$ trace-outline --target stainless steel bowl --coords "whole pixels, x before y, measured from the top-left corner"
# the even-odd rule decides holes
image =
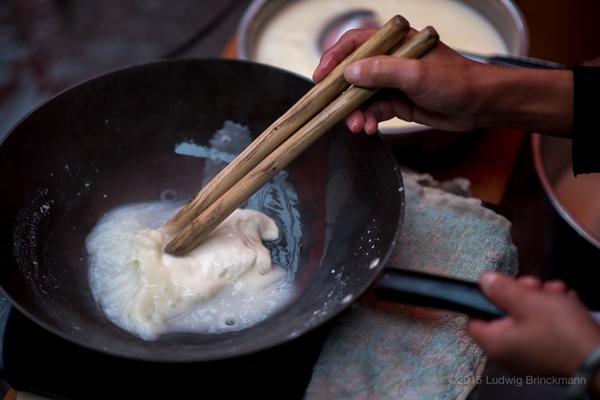
[[[546,193],[555,208],[571,227],[587,240],[600,249],[600,174],[579,175],[576,179],[572,172],[571,149],[571,141],[567,139],[556,138],[547,136],[534,135],[532,139],[532,147],[535,166],[536,171]]]
[[[521,12],[512,0],[461,0],[489,20],[498,31],[505,42],[511,55],[527,56],[529,49],[529,35],[527,25]],[[254,0],[248,8],[241,21],[238,30],[238,57],[247,60],[255,60],[255,50],[260,36],[272,17],[293,0]],[[420,125],[401,127],[396,130],[385,129],[384,133],[392,135],[404,136],[431,129]]]

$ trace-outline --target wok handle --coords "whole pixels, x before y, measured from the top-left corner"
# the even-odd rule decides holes
[[[384,300],[421,306],[437,308],[464,313],[472,317],[487,320],[499,318],[506,315],[504,311],[500,309],[484,294],[476,283],[411,271],[391,269],[386,268],[375,284],[374,288],[376,297]]]
[[[553,69],[560,70],[569,69],[566,65],[550,61],[543,60],[527,57],[517,57],[497,56],[489,57],[489,63],[495,65],[509,67],[515,67],[537,69]]]

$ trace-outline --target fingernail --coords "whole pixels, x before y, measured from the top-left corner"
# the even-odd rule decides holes
[[[361,71],[361,65],[359,64],[351,64],[345,71],[345,76],[348,80],[355,81],[359,80],[360,79]]]
[[[316,83],[317,79],[316,78],[318,77],[320,72],[320,68],[318,66],[313,73],[313,77],[312,75],[313,81],[315,81]]]
[[[493,272],[488,272],[483,273],[480,280],[482,286],[487,287],[491,286],[496,279],[497,278],[497,274]]]

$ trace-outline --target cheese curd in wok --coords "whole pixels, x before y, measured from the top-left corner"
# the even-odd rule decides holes
[[[260,212],[252,210],[236,210],[201,244],[186,256],[178,257],[164,253],[163,248],[171,238],[159,228],[178,208],[170,202],[159,202],[129,205],[111,211],[100,220],[85,241],[90,258],[90,279],[93,295],[109,318],[122,328],[146,340],[156,339],[159,335],[171,332],[190,332],[213,333],[243,329],[265,318],[283,305],[290,295],[290,283],[285,269],[272,263],[270,252],[261,241],[277,240],[279,232],[274,221]]]

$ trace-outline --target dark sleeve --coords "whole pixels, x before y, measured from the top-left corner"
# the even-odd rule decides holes
[[[575,175],[583,173],[587,173],[600,172],[600,67],[584,67],[578,66],[573,68],[574,86],[574,100],[572,146],[573,171]]]

